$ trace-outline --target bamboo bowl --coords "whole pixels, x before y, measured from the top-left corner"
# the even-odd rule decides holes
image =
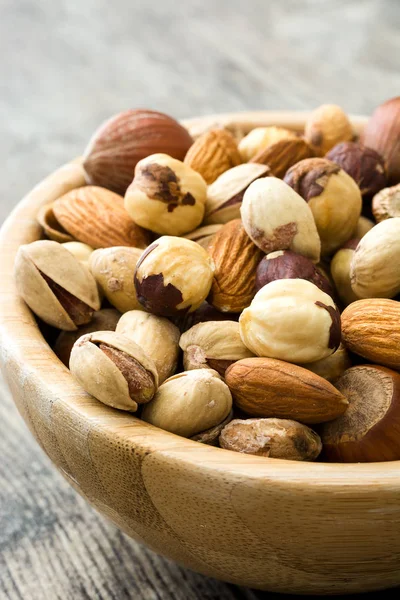
[[[40,445],[71,485],[98,510],[129,535],[156,551],[198,572],[237,584],[279,592],[310,594],[339,594],[383,589],[400,584],[400,462],[350,465],[294,462],[236,454],[190,441],[162,431],[127,414],[104,406],[85,393],[47,345],[31,313],[17,294],[13,281],[13,260],[19,245],[38,239],[42,233],[34,218],[39,208],[72,188],[84,185],[83,172],[79,160],[60,168],[41,183],[15,208],[2,229],[0,239],[1,275],[0,310],[0,339],[2,367],[17,407]],[[235,125],[247,130],[255,126],[273,124],[302,129],[305,113],[260,112],[214,116],[186,121],[193,132],[215,123]],[[357,116],[353,120],[356,131],[362,129],[366,119]]]

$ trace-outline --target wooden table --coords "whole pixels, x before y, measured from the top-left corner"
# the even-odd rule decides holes
[[[309,109],[325,101],[338,103],[351,113],[369,113],[380,101],[400,93],[400,3],[394,0],[283,0],[274,3],[263,0],[188,0],[184,2],[144,0],[57,0],[3,0],[0,4],[0,78],[1,83],[0,106],[1,140],[0,221],[39,179],[82,151],[92,131],[103,119],[125,108],[152,107],[182,118],[197,114],[250,109]],[[142,599],[147,600],[250,599],[275,596],[242,589],[197,575],[159,557],[128,538],[94,512],[60,477],[33,439],[16,410],[4,385],[0,380],[0,599],[14,600]]]

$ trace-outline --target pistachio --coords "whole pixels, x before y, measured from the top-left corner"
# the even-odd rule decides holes
[[[233,418],[233,410],[231,410],[227,417],[221,423],[202,432],[191,437],[192,440],[201,443],[214,446],[218,446],[218,440],[221,433],[223,429]]]
[[[89,272],[70,252],[57,242],[48,240],[39,240],[20,247],[17,253],[15,263],[15,281],[19,293],[33,312],[45,322],[57,328],[69,331],[76,330],[78,326],[86,324],[91,320],[94,311],[100,309],[100,302],[96,282]]]
[[[61,243],[71,242],[74,241],[74,237],[66,231],[58,221],[54,213],[53,208],[54,202],[41,207],[37,215],[37,220],[43,229],[48,238],[54,241]]]
[[[213,240],[215,235],[223,226],[222,224],[214,224],[200,227],[182,237],[194,241],[200,245],[205,249],[208,250]]]
[[[140,404],[148,403],[154,396],[158,383],[158,374],[154,363],[135,342],[120,334],[110,331],[102,331],[87,334],[78,339],[73,347],[70,358],[70,371],[87,392],[103,403],[118,409],[135,412]]]

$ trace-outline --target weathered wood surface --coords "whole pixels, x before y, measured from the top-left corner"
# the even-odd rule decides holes
[[[244,4],[240,0],[164,2],[113,0],[59,1],[1,0],[0,11],[1,138],[0,219],[4,218],[21,196],[55,167],[81,152],[90,133],[102,119],[127,107],[144,106],[159,109],[182,118],[197,114],[253,109],[307,109],[325,101],[335,101],[354,113],[368,113],[381,100],[400,93],[399,49],[400,3],[388,0],[322,0],[269,2],[254,0]],[[4,385],[0,383],[0,597],[12,600],[93,599],[249,599],[262,598],[264,594],[221,583],[189,572],[143,548],[96,514],[63,480],[34,441],[17,412]]]

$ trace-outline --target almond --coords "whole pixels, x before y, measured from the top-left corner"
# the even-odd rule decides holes
[[[224,129],[213,129],[202,134],[194,143],[190,148],[183,161],[193,169],[201,174],[205,181],[209,184],[213,183],[219,175],[231,168],[238,165],[242,162],[235,139],[231,133]]]
[[[346,411],[348,403],[344,396],[329,382],[310,371],[301,367],[275,359],[255,357],[243,359],[229,366],[225,374],[225,380],[232,393],[235,405],[241,410],[252,417],[271,417],[291,419],[307,424],[313,424],[328,421],[336,418]]]
[[[287,170],[296,163],[304,159],[313,157],[313,151],[307,142],[301,138],[293,139],[283,139],[274,144],[267,147],[259,152],[252,158],[250,162],[263,164],[269,166],[272,175],[279,178],[283,178]]]
[[[89,245],[94,248],[99,248],[117,246],[132,246],[138,248],[145,248],[149,242],[148,232],[137,225],[129,216],[124,208],[124,201],[122,197],[104,188],[93,186],[88,186],[72,190],[54,202],[52,208],[55,217],[62,228],[76,239]]]
[[[240,312],[249,305],[255,294],[255,284],[256,270],[263,254],[253,243],[245,231],[240,219],[235,219],[224,225],[215,235],[209,250],[211,256],[215,264],[214,278],[208,300],[214,307],[223,312]]]
[[[388,299],[372,298],[359,300],[349,305],[341,315],[342,323],[342,336],[344,344],[348,349],[365,358],[381,365],[399,370],[400,366],[400,302]]]

